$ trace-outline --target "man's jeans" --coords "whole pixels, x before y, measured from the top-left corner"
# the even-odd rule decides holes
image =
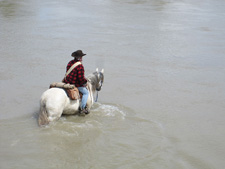
[[[84,109],[86,105],[88,98],[89,93],[86,87],[78,87],[78,89],[83,95],[81,103],[81,107],[80,105],[81,109]]]

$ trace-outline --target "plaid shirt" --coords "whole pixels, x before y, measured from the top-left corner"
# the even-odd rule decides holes
[[[69,76],[68,74],[65,80],[64,78],[64,82],[67,83],[73,84],[77,87],[84,87],[84,84],[88,83],[87,82],[86,78],[84,76],[84,68],[82,64],[81,64],[77,66],[69,73]],[[67,68],[67,72],[71,66],[78,61],[74,59],[75,60],[72,60],[68,63]]]

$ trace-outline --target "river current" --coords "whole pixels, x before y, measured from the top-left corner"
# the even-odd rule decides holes
[[[72,0],[47,0],[43,1],[27,0],[0,0],[0,169],[63,169],[180,169],[223,169],[225,165],[225,70],[225,21],[225,1],[221,0],[113,0],[88,0],[84,1]],[[90,115],[84,117],[74,116],[64,116],[46,127],[38,127],[37,122],[40,95],[49,87],[50,83],[60,81],[64,76],[67,63],[72,59],[71,53],[80,48],[86,55],[83,62],[86,76],[94,71],[97,67],[105,70],[105,80],[102,89],[99,93],[98,102],[93,105]]]

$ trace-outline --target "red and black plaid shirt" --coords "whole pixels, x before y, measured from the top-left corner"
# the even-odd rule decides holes
[[[73,84],[77,87],[83,87],[85,83],[86,85],[87,81],[84,75],[84,68],[82,64],[81,64],[77,66],[69,73],[69,76],[68,74],[65,80],[64,78],[64,82],[67,83]],[[78,62],[78,61],[74,59],[75,60],[72,60],[68,63],[67,68],[67,72],[71,66],[75,63]]]

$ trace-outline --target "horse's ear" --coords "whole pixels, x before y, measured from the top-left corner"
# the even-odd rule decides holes
[[[98,68],[96,68],[96,72],[98,72]]]
[[[104,74],[104,69],[103,70],[102,68],[101,73]]]

